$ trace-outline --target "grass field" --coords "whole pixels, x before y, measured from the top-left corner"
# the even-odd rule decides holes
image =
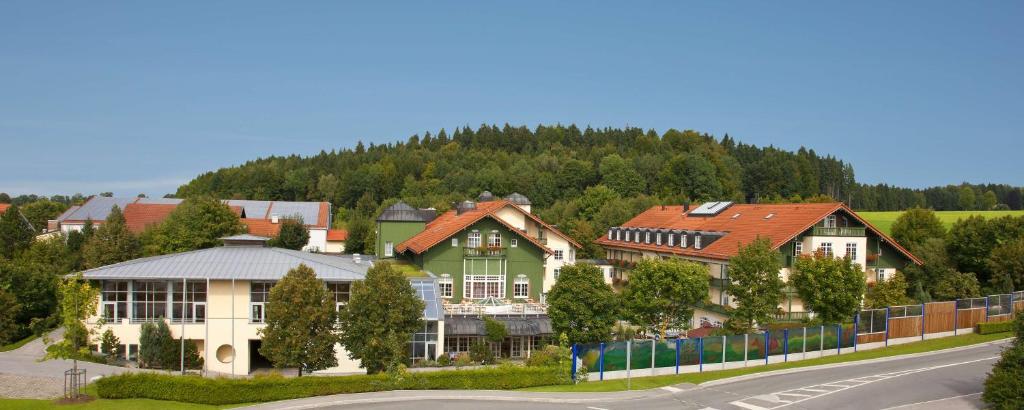
[[[1011,332],[988,334],[990,335],[969,334],[928,340],[834,356],[753,367],[685,374],[634,378],[631,382],[632,389],[636,390],[657,388],[682,383],[692,383],[697,384],[713,380],[777,370],[870,359],[939,350],[993,341],[1013,337]],[[627,389],[627,382],[624,378],[615,380],[586,382],[573,385],[545,386],[522,389],[526,391],[547,392],[599,392],[622,391]],[[590,373],[590,379],[596,379],[598,374]]]
[[[397,270],[407,277],[428,277],[427,273],[423,271],[418,267],[412,264],[404,262],[392,262],[392,266]]]
[[[31,341],[39,337],[38,336],[32,335],[19,341],[6,345],[0,347],[0,352],[4,352],[13,350],[17,349]]]
[[[945,226],[948,231],[957,220],[974,215],[980,215],[988,219],[1006,216],[1024,216],[1024,210],[1019,210],[1015,211],[935,211],[936,215]],[[893,223],[903,211],[886,211],[884,212],[857,212],[857,214],[864,218],[869,222],[887,234],[890,233],[891,227]]]

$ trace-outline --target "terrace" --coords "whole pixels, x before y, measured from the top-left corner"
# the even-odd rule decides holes
[[[530,301],[526,302],[516,303],[504,299],[490,298],[480,300],[471,302],[466,300],[463,303],[455,304],[445,302],[443,306],[444,314],[449,315],[545,315],[547,312],[547,305]]]

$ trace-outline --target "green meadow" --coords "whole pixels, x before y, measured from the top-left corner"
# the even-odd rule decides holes
[[[1024,210],[1009,211],[936,211],[935,213],[945,226],[947,230],[952,227],[954,223],[960,219],[975,215],[979,215],[988,219],[1006,216],[1024,216]],[[864,218],[869,222],[887,234],[890,233],[891,226],[903,211],[893,211],[873,212],[866,211],[856,213]]]

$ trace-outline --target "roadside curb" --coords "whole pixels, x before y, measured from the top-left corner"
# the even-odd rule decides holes
[[[699,387],[713,387],[718,385],[741,381],[751,380],[771,376],[783,375],[807,371],[846,367],[860,365],[887,362],[935,355],[971,349],[999,344],[1015,338],[1012,337],[964,346],[962,346],[939,350],[916,353],[883,357],[872,359],[857,360],[845,362],[800,367],[762,372],[714,380],[698,384]]]

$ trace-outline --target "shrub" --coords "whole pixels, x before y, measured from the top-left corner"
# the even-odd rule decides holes
[[[478,340],[470,346],[469,355],[473,362],[476,362],[482,364],[489,364],[494,362],[494,355],[488,343],[482,340]]]
[[[448,354],[444,353],[443,353],[438,357],[437,361],[437,365],[442,367],[447,366],[451,366],[452,362]]]
[[[527,366],[534,367],[539,367],[554,366],[559,363],[560,347],[552,345],[547,345],[541,350],[533,351],[530,356],[525,362]]]
[[[456,355],[455,363],[454,361],[455,366],[459,367],[471,365],[473,361],[469,354],[465,352],[461,352]]]
[[[1003,351],[1001,359],[994,365],[992,370],[985,382],[985,388],[982,399],[994,409],[1019,409],[1024,408],[1024,315],[1019,315],[1014,322],[1004,322],[998,324],[1012,324],[1016,334],[1017,338],[1011,347]]]
[[[1007,321],[1005,322],[979,323],[976,326],[976,333],[983,334],[981,335],[989,334],[1007,332],[1014,330],[1014,322]]]
[[[395,390],[478,389],[499,390],[516,389],[536,386],[568,384],[572,382],[566,373],[555,367],[523,367],[506,366],[499,368],[408,373],[396,378],[385,373],[370,375],[288,378],[277,376],[256,377],[249,379],[217,378],[204,378],[197,376],[179,376],[151,373],[133,373],[104,377],[95,383],[97,393],[100,397],[110,399],[144,398],[216,405],[272,401],[326,395]]]
[[[118,346],[120,342],[119,338],[116,337],[111,329],[107,329],[102,335],[101,339],[100,350],[104,355],[108,361],[112,361],[116,359]]]

